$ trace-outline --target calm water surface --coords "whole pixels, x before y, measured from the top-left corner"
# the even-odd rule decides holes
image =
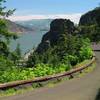
[[[11,46],[10,44],[11,50],[14,50],[19,42],[20,46],[20,47],[23,55],[26,51],[27,52],[33,48],[33,47],[37,47],[37,45],[41,42],[42,36],[47,32],[45,31],[36,31],[32,33],[25,33],[20,36],[16,41],[12,40],[14,41],[11,41]]]

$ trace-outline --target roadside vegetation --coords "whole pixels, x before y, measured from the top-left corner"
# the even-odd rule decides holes
[[[67,81],[71,79],[70,77],[64,77],[59,79],[58,79],[48,82],[44,84],[45,83],[32,83],[34,84],[27,86],[29,87],[25,86],[27,87],[21,87],[20,89],[20,86],[17,90],[17,88],[10,88],[5,90],[1,90],[0,93],[0,97],[3,96],[8,96],[12,95],[10,96],[18,94],[22,94],[29,91],[36,89],[36,88],[47,87],[53,88],[54,87],[60,83],[66,81],[67,79]],[[80,78],[87,74],[88,73],[94,70],[95,66],[95,63],[89,67],[83,71],[81,71],[83,72],[75,75],[74,74],[74,78]],[[86,60],[81,63],[77,65],[79,66],[83,66],[85,64],[89,63],[90,60]],[[75,67],[77,67],[76,65]]]
[[[23,66],[19,67],[17,63],[21,58],[21,54],[20,45],[19,43],[14,52],[10,51],[9,46],[11,39],[16,39],[17,37],[18,36],[14,33],[9,32],[6,25],[7,23],[5,19],[5,17],[7,17],[11,15],[16,10],[9,10],[5,12],[6,8],[4,7],[2,7],[2,5],[5,1],[4,0],[0,0],[0,16],[2,16],[2,18],[0,20],[0,84],[3,83],[19,80],[22,80],[33,79],[37,77],[40,77],[49,75],[53,75],[59,73],[65,72],[75,67],[72,67],[86,60],[90,60],[93,56],[93,52],[91,46],[91,42],[92,36],[90,39],[89,37],[85,35],[84,36],[80,33],[84,31],[83,30],[87,33],[88,27],[85,28],[81,26],[79,27],[75,27],[73,22],[72,22],[69,20],[62,19],[54,20],[51,24],[51,30],[43,37],[42,42],[44,43],[39,44],[39,45],[36,49],[36,51],[30,55],[27,62],[26,61],[26,66]],[[56,33],[52,34],[52,33],[56,31]],[[98,38],[98,34],[94,34],[97,36]],[[80,27],[82,27],[81,30],[80,29],[79,31]],[[47,38],[47,39],[45,42],[45,38]],[[61,23],[62,24],[57,24],[57,23]],[[93,28],[95,27],[97,26],[93,26]],[[54,27],[56,26],[57,28]]]

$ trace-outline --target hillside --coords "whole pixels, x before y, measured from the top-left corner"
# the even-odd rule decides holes
[[[38,30],[41,31],[49,31],[50,26],[49,26],[52,20],[53,19],[31,19],[33,20],[23,21],[17,21],[16,23],[20,24],[21,25],[32,29],[38,31]]]
[[[99,7],[95,8],[95,9],[90,11],[83,15],[80,19],[79,25],[88,25],[95,24],[99,22],[100,22],[100,21],[98,21],[100,17],[100,7]]]
[[[19,33],[25,33],[26,32],[33,31],[33,29],[27,27],[17,24],[16,23],[9,20],[7,20],[7,26],[9,30],[9,31]]]
[[[80,34],[82,35],[83,33],[83,36],[87,37],[93,42],[99,42],[100,40],[100,7],[99,7],[95,8],[95,9],[90,11],[83,15],[82,16],[80,19],[79,25],[80,29]]]

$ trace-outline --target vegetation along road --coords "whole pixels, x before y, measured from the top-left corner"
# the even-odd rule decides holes
[[[71,81],[66,81],[55,86],[51,88],[47,87],[49,88],[44,88],[38,89],[34,91],[30,91],[30,92],[19,95],[17,95],[9,97],[2,97],[0,100],[100,100],[100,99],[97,99],[99,98],[95,96],[98,96],[98,91],[100,87],[100,52],[95,52],[96,54],[97,59],[97,63],[96,67],[94,71],[80,78],[69,80]]]

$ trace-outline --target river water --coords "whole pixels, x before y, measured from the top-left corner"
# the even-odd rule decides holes
[[[38,47],[36,46],[41,42],[42,36],[48,31],[36,31],[34,32],[24,33],[16,40],[12,40],[10,46],[11,50],[14,50],[19,42],[20,46],[21,49],[22,55],[29,51],[30,50],[34,47]]]

